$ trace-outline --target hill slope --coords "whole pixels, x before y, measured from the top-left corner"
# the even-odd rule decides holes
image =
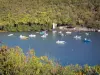
[[[100,0],[0,0],[0,25],[8,25],[13,26],[14,24],[19,25],[19,24],[23,25],[21,24],[27,24],[27,22],[29,26],[29,23],[34,24],[42,24],[49,25],[46,27],[50,27],[50,24],[51,26],[53,22],[59,24],[57,23],[62,24],[68,24],[76,26],[76,25],[80,25],[88,27],[99,28],[100,28]]]

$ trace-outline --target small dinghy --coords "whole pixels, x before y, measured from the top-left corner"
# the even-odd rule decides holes
[[[59,35],[64,36],[64,34],[62,33]]]
[[[86,38],[82,41],[85,42],[91,42],[91,40]]]
[[[57,32],[60,34],[63,32],[61,31]]]
[[[67,42],[63,41],[59,41],[59,40],[55,42],[58,44],[65,44]]]
[[[97,31],[100,32],[100,30]]]
[[[28,37],[20,35],[19,38],[23,40],[27,40],[28,38]]]
[[[90,33],[86,33],[84,34],[88,36],[89,34]]]
[[[43,38],[46,38],[48,35],[45,31],[44,35],[40,36]]]
[[[60,31],[58,32],[60,36],[64,36],[64,33],[63,35],[62,31]]]
[[[9,34],[8,36],[13,36],[13,34]]]
[[[77,35],[73,37],[77,40],[79,39],[80,41],[81,38],[82,37]]]
[[[48,36],[48,34],[46,32],[44,35]]]
[[[35,32],[38,33],[40,32]]]
[[[43,31],[39,33],[42,35],[46,33],[46,32],[47,31]]]
[[[32,37],[30,38],[35,37],[36,37],[36,35],[30,34],[29,37]]]
[[[71,34],[73,32],[68,32],[70,31],[66,32],[66,34]]]
[[[55,33],[58,31],[55,30],[51,32]]]
[[[40,34],[44,34],[44,32],[40,32]]]
[[[48,37],[45,35],[40,36],[43,38],[44,38]]]

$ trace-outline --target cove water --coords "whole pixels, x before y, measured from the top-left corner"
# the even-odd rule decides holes
[[[87,64],[92,66],[95,65],[100,65],[100,57],[99,59],[100,55],[100,33],[96,32],[89,32],[88,31],[89,35],[84,34],[87,32],[72,32],[72,34],[70,35],[68,35],[64,32],[63,31],[64,37],[60,36],[58,32],[54,34],[52,32],[48,32],[48,36],[44,39],[40,37],[43,36],[38,33],[32,32],[18,32],[14,33],[13,32],[9,32],[5,33],[0,33],[0,41],[1,41],[7,45],[7,46],[12,47],[18,46],[22,48],[24,53],[26,54],[27,53],[29,49],[34,49],[36,54],[36,56],[43,56],[45,55],[49,57],[49,59],[54,59],[55,61],[60,63],[61,65],[66,66],[64,65],[75,64],[83,65]],[[21,35],[28,36],[31,34],[35,34],[36,36],[36,38],[30,38],[27,40],[22,40],[18,37]],[[62,40],[66,42],[66,43],[62,45],[63,44],[57,44],[56,41],[58,40]],[[84,38],[92,39],[90,40],[92,41],[87,43],[83,42],[83,41]],[[82,37],[81,40],[77,40],[74,38],[73,37],[75,36],[78,35]],[[13,36],[8,36],[9,34],[13,34]]]

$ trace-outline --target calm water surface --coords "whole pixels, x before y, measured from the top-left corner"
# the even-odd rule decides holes
[[[83,65],[87,64],[92,65],[100,64],[100,33],[94,32],[89,32],[90,34],[91,35],[87,36],[86,37],[85,32],[74,32],[70,35],[67,35],[63,37],[58,34],[59,33],[54,34],[51,32],[47,33],[49,34],[46,39],[42,39],[40,34],[39,33],[29,32],[12,33],[15,35],[11,36],[9,36],[7,35],[13,32],[8,32],[10,33],[0,33],[0,40],[10,47],[19,46],[23,49],[24,53],[27,53],[29,49],[33,49],[32,48],[35,50],[37,56],[42,56],[46,55],[51,59],[53,59],[63,65],[63,66],[71,64],[78,64]],[[27,40],[21,40],[19,37],[21,34],[27,36],[30,34],[35,34],[37,35],[36,38],[30,38]],[[57,40],[61,40],[66,41],[66,44],[62,45],[55,44]],[[88,38],[92,40],[92,42],[86,43],[85,44],[82,40],[85,38]],[[81,40],[77,40],[73,38],[75,35],[79,35],[83,37],[82,38]],[[66,34],[65,32],[62,33]]]

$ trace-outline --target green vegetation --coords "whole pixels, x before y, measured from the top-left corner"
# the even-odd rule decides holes
[[[52,27],[52,23],[63,24],[74,26],[79,26],[99,29],[100,27],[100,0],[0,0],[0,28],[1,30],[10,31],[35,31],[46,30],[44,29],[50,30]]]
[[[56,63],[55,63],[51,60],[49,60],[47,56],[36,57],[35,54],[34,50],[30,50],[26,55],[23,53],[22,49],[18,47],[18,46],[14,48],[10,48],[6,46],[2,46],[1,48],[0,46],[0,75],[99,75],[100,73],[100,65],[94,66],[90,67],[92,66],[84,65],[86,66],[82,67],[78,65],[71,65],[63,67],[60,65]]]

